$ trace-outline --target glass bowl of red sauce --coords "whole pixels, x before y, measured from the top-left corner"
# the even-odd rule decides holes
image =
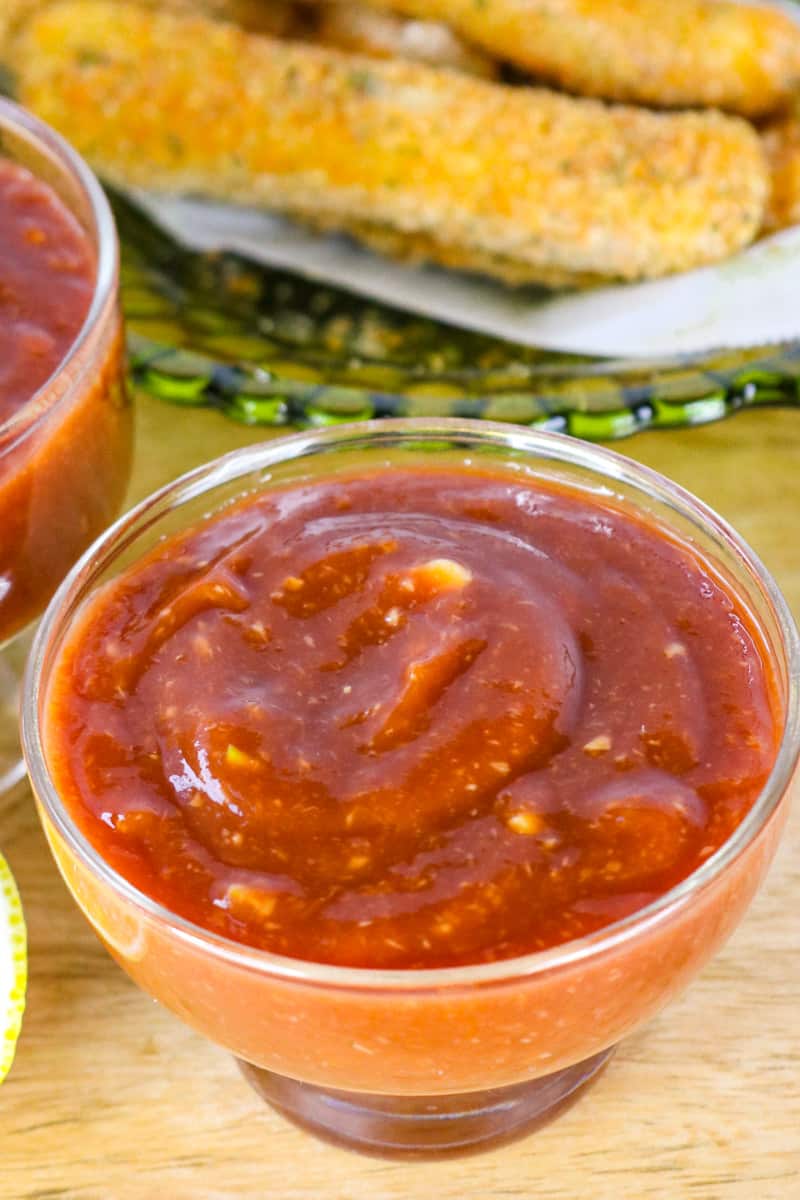
[[[0,709],[0,792],[15,782],[23,772],[17,736],[18,681],[32,625],[75,560],[118,513],[129,479],[132,433],[130,409],[125,393],[123,336],[118,303],[118,245],[111,213],[97,180],[76,153],[48,127],[12,103],[0,98]]]
[[[519,1135],[554,1115],[598,1073],[617,1044],[679,994],[736,927],[765,875],[780,836],[798,758],[798,635],[784,599],[757,557],[717,515],[671,482],[619,455],[560,436],[480,422],[424,419],[352,424],[292,436],[235,452],[178,480],[138,506],[98,540],[61,585],[38,630],[27,674],[22,723],[25,756],[46,834],[70,891],[113,956],[142,988],[236,1058],[259,1093],[289,1118],[325,1137],[368,1152],[415,1155],[472,1150]]]

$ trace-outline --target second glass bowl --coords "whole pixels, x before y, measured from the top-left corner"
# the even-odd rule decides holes
[[[75,560],[118,513],[131,475],[132,417],[125,387],[124,341],[118,294],[118,244],[111,212],[99,183],[81,158],[51,129],[16,105],[0,97],[0,155],[26,169],[49,186],[82,227],[94,252],[96,272],[91,305],[77,338],[53,375],[12,417],[0,425],[0,794],[24,775],[17,734],[18,682],[30,639],[26,634]]]

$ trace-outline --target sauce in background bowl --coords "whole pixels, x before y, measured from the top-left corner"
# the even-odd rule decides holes
[[[474,1147],[521,1131],[551,1113],[592,1077],[619,1039],[635,1029],[683,989],[733,930],[759,886],[781,834],[798,754],[798,636],[779,591],[754,555],[718,517],[680,489],[620,456],[556,436],[468,421],[390,421],[309,433],[236,452],[177,481],[126,516],[94,546],[65,582],[46,614],[29,665],[23,711],[23,742],[43,825],[65,880],[92,925],[132,978],[203,1034],[234,1052],[257,1089],[284,1112],[317,1132],[371,1152],[441,1152]],[[470,950],[471,964],[396,967],[317,962],[245,944],[229,924],[232,911],[220,907],[221,926],[206,929],[197,910],[189,917],[169,906],[191,890],[171,875],[185,856],[187,828],[176,822],[174,846],[161,837],[141,840],[128,857],[112,817],[126,805],[160,818],[146,787],[135,786],[135,774],[149,760],[154,773],[139,780],[148,786],[161,774],[160,750],[136,743],[130,758],[131,776],[120,775],[117,748],[99,744],[87,775],[76,778],[82,796],[106,778],[109,806],[81,812],[70,783],[56,717],[72,687],[85,707],[81,720],[110,710],[108,695],[92,695],[127,659],[131,671],[117,699],[121,719],[137,692],[136,670],[159,664],[159,647],[146,641],[209,633],[191,626],[226,595],[225,637],[248,610],[239,590],[249,568],[229,536],[238,515],[255,512],[253,497],[287,497],[307,488],[346,501],[347,478],[407,469],[433,479],[436,472],[468,472],[471,495],[479,479],[502,475],[515,494],[550,492],[558,503],[579,494],[586,515],[596,516],[599,504],[662,545],[673,569],[692,564],[734,605],[745,641],[740,640],[736,658],[763,662],[758,728],[747,732],[766,733],[763,785],[754,778],[729,838],[673,886],[665,878],[643,907],[549,948],[493,960]],[[184,563],[171,555],[172,617],[169,590],[151,603],[127,602],[126,646],[109,644],[100,679],[69,675],[88,615],[113,614],[127,581],[155,564],[155,584],[165,583],[160,557],[166,544],[175,550],[211,512],[226,531],[220,577],[215,577],[212,552],[195,580],[179,579]],[[186,788],[188,765],[201,780],[226,782],[216,807],[227,823],[235,773],[249,768],[256,745],[236,744],[223,773],[212,758],[215,736],[191,715],[191,690],[172,715],[163,711],[164,752],[189,749],[188,731],[196,742],[194,763],[168,770],[190,814],[194,798]],[[291,560],[281,564],[268,604],[305,638],[311,615],[303,616],[302,593],[311,576],[291,538],[284,540]],[[463,568],[491,588],[502,582],[492,571],[492,555],[461,564],[445,545],[432,576],[463,583]],[[337,650],[338,661],[368,644],[392,658],[403,643],[370,635],[371,617]],[[220,826],[215,847],[228,869],[232,855],[248,852],[244,826]],[[200,702],[216,689],[215,706],[229,703],[229,687],[216,667],[194,675]],[[404,838],[415,821],[415,792],[408,804],[396,806],[396,833]],[[311,824],[297,824],[297,847],[316,845]],[[532,855],[536,835],[507,828]],[[632,660],[630,690],[650,682]],[[265,634],[250,622],[247,656]],[[239,698],[253,681],[230,670]],[[148,880],[142,870],[145,856],[162,854]],[[579,746],[589,765],[606,745]],[[407,540],[401,518],[390,522],[399,545]],[[214,875],[213,855],[199,862],[199,874]],[[408,614],[407,630],[419,628],[422,610]],[[280,755],[294,750],[297,739],[282,737]],[[320,864],[294,862],[296,877]],[[496,620],[515,607],[496,602]],[[707,658],[711,679],[724,665]],[[665,663],[681,657],[669,641]],[[136,721],[156,705],[132,708]],[[201,825],[214,810],[196,806]],[[147,895],[147,888],[157,875],[159,896]],[[298,665],[286,655],[287,680]],[[452,629],[453,622],[434,624],[434,632]],[[395,659],[403,669],[412,660],[404,653]],[[308,699],[308,680],[295,689]],[[98,837],[97,816],[109,838]]]
[[[111,213],[98,183],[81,159],[49,128],[9,101],[0,99],[0,458],[0,645],[8,642],[38,616],[75,559],[118,513],[130,475],[132,439],[131,411],[125,391],[124,340],[118,302],[118,249]]]
[[[8,159],[0,159],[0,355],[0,424],[6,422],[46,383],[60,365],[81,330],[90,307],[96,275],[95,254],[86,233],[50,186],[37,179],[31,172]]]

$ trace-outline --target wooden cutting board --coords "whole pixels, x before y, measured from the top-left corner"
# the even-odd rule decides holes
[[[800,1193],[800,813],[794,814],[785,843],[765,888],[739,932],[683,998],[623,1046],[593,1089],[559,1121],[516,1145],[473,1158],[418,1165],[364,1158],[325,1145],[294,1129],[257,1100],[225,1053],[203,1041],[129,982],[97,942],[60,881],[35,818],[29,791],[0,802],[0,840],[22,889],[29,927],[31,962],[29,1005],[16,1064],[0,1095],[0,1200],[502,1200],[796,1200]],[[800,616],[800,413],[763,410],[706,429],[640,436],[620,448],[692,489],[734,523],[768,563]],[[200,461],[263,436],[208,413],[171,409],[142,397],[138,403],[138,464],[132,500]]]

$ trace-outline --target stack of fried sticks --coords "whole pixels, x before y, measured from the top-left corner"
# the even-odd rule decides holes
[[[484,272],[514,284],[534,282],[556,287],[652,278],[720,261],[751,243],[762,232],[800,221],[800,123],[791,112],[800,83],[800,27],[778,9],[726,0],[330,0],[315,4],[278,0],[61,0],[0,0],[0,57],[13,74],[17,98],[63,132],[103,176],[117,184],[204,195],[283,211],[321,229],[346,231],[388,255]]]

